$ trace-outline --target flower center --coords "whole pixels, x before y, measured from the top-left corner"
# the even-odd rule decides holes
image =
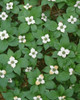
[[[32,52],[32,55],[35,55],[35,52]]]
[[[32,19],[29,19],[29,22],[32,22]]]
[[[62,51],[62,54],[65,54],[65,51]]]
[[[43,80],[40,78],[39,81],[40,82]]]
[[[72,21],[74,21],[73,17],[71,20]]]
[[[3,17],[5,17],[4,13],[2,16]]]
[[[4,74],[0,72],[0,76],[2,76]]]
[[[37,100],[40,100],[38,97]]]
[[[14,64],[14,61],[11,61],[11,64]]]
[[[6,35],[3,33],[2,36],[3,37]]]
[[[60,26],[61,29],[63,29],[63,26]]]
[[[47,41],[47,38],[44,38],[45,41]]]

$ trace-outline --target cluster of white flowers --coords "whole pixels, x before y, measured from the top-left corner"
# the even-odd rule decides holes
[[[12,99],[16,100],[20,100],[22,99],[16,96]]]
[[[13,2],[10,2],[6,4],[6,9],[8,10],[13,9]]]
[[[67,21],[71,23],[72,24],[74,24],[77,20],[77,18],[76,18],[71,15],[69,19]]]
[[[25,36],[21,36],[21,35],[17,38],[19,39],[19,43],[25,43],[26,41]]]
[[[58,25],[57,30],[59,30],[63,33],[64,33],[67,26],[65,25],[61,22],[59,22]]]
[[[76,1],[76,5],[75,3],[74,7],[78,7],[80,10],[80,1]]]
[[[45,34],[47,35],[41,37],[43,43],[46,44],[48,42],[50,42],[49,34]]]
[[[66,100],[65,97],[66,96],[61,96],[57,98],[60,100]]]
[[[12,68],[15,68],[17,63],[18,63],[18,59],[17,61],[12,55],[9,59],[8,64],[10,64]]]
[[[32,6],[32,4],[31,6],[28,2],[27,4],[23,6],[26,10],[30,9]]]
[[[4,78],[6,73],[6,71],[4,70],[0,70],[0,78]]]
[[[13,82],[11,77],[10,79],[9,77],[8,82],[11,83]]]
[[[55,65],[55,66],[50,65],[50,69],[49,74],[59,74],[58,68],[59,67]]]
[[[46,22],[47,20],[47,15],[46,17],[44,13],[41,14],[41,19]]]
[[[4,31],[0,31],[0,40],[3,40],[9,38],[9,36],[6,30],[2,30]]]
[[[62,46],[59,52],[58,51],[58,56],[62,56],[64,59],[70,52],[70,50],[66,49],[63,47]]]
[[[57,1],[55,0],[47,0],[50,1]]]
[[[26,17],[25,20],[27,21],[28,25],[35,24],[35,19],[34,21],[33,16],[29,17]]]
[[[41,96],[39,95],[34,97],[33,96],[33,100],[42,100]]]
[[[36,57],[38,53],[37,50],[36,52],[34,48],[31,48],[29,55],[30,56],[33,58],[37,58]]]
[[[25,72],[30,72],[32,69],[32,67],[27,67],[25,70]]]
[[[72,75],[74,70],[72,69],[74,68],[69,68],[69,75]]]
[[[43,74],[40,74],[37,78],[36,82],[34,83],[37,85],[44,84],[45,82]]]
[[[8,16],[6,13],[7,12],[3,12],[0,14],[0,18],[3,20],[6,20]]]

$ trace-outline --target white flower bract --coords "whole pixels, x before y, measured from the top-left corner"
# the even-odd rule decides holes
[[[66,49],[63,47],[62,46],[59,52],[58,51],[58,56],[62,56],[63,58],[67,58],[66,57],[70,52],[70,50]]]
[[[37,78],[36,82],[34,83],[37,85],[44,84],[45,82],[43,74],[40,74]]]
[[[8,10],[13,9],[13,2],[10,2],[6,4],[6,9]]]
[[[12,55],[9,59],[8,64],[10,64],[12,68],[15,68],[17,63],[18,63],[18,59],[17,61]]]
[[[34,97],[33,96],[33,100],[42,100],[41,96],[39,95]]]
[[[26,17],[25,20],[27,21],[28,25],[35,24],[35,19],[34,21],[33,16],[29,17]]]
[[[49,34],[45,34],[47,35],[41,37],[43,43],[46,44],[48,42],[50,42]]]
[[[77,20],[77,18],[76,18],[71,15],[69,19],[67,21],[71,23],[72,24],[74,24]]]
[[[66,100],[65,97],[66,96],[61,96],[57,98],[60,100]]]
[[[0,78],[4,78],[6,73],[6,71],[4,70],[0,70]]]
[[[25,43],[26,41],[25,36],[21,36],[21,35],[17,38],[19,39],[19,43]]]
[[[22,99],[16,96],[12,99],[16,100],[20,100]]]
[[[57,1],[55,0],[47,0],[50,1]]]
[[[9,36],[6,30],[2,30],[4,31],[0,31],[0,40],[3,40],[9,38]]]
[[[59,74],[58,67],[59,66],[54,66],[50,65],[50,69],[49,74]]]
[[[27,4],[23,6],[26,10],[30,9],[32,6],[31,4],[30,6],[28,2]]]
[[[36,58],[37,53],[38,54],[37,50],[36,52],[34,48],[31,48],[29,55],[30,56],[33,58]]]
[[[32,69],[32,67],[27,67],[25,70],[25,72],[30,72]]]
[[[12,83],[13,82],[11,77],[10,79],[9,77],[8,82],[8,83]]]
[[[69,68],[69,75],[72,75],[74,70],[72,69],[74,68]]]
[[[61,22],[59,22],[58,25],[57,30],[59,30],[63,33],[64,33],[67,26],[65,25]]]
[[[6,13],[7,12],[3,12],[0,14],[0,18],[3,20],[6,20],[8,16]]]
[[[46,22],[47,20],[47,15],[46,17],[44,13],[41,14],[41,19]]]
[[[76,7],[80,9],[80,1],[76,1],[76,4],[73,6]]]

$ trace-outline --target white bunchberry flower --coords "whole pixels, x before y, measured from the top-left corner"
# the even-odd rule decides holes
[[[6,13],[7,12],[3,12],[0,14],[0,18],[3,20],[6,20],[8,16]]]
[[[74,70],[72,69],[74,68],[69,68],[69,75],[72,75]]]
[[[33,96],[33,100],[42,100],[41,96],[39,95],[34,97]]]
[[[3,40],[9,38],[9,36],[6,30],[2,30],[4,31],[0,31],[0,40]]]
[[[50,42],[49,34],[45,34],[47,35],[41,37],[43,43],[46,44],[48,42]]]
[[[33,16],[29,17],[26,17],[25,20],[27,21],[28,25],[35,24],[35,19],[34,21]]]
[[[59,74],[58,67],[59,66],[54,66],[50,65],[50,69],[49,74]]]
[[[76,85],[73,84],[71,85],[70,85],[69,89],[71,89]]]
[[[44,15],[46,14],[42,13],[41,18],[42,20],[46,22],[47,20],[47,16]]]
[[[71,23],[72,24],[74,24],[77,20],[77,18],[76,18],[71,15],[69,19],[67,21]]]
[[[4,70],[0,70],[0,78],[4,78],[6,73],[6,71]]]
[[[62,56],[64,59],[70,52],[70,50],[66,49],[63,47],[62,46],[59,52],[58,51],[58,56]]]
[[[29,55],[30,56],[33,58],[36,58],[37,53],[38,54],[37,50],[36,52],[34,48],[31,48]]]
[[[6,4],[6,9],[8,10],[13,9],[13,2],[10,2]]]
[[[30,72],[32,69],[32,67],[27,67],[25,70],[25,72]]]
[[[34,83],[37,85],[44,84],[45,82],[43,74],[40,74],[37,78],[36,82]]]
[[[58,25],[57,30],[59,30],[63,33],[64,33],[67,26],[65,25],[61,22],[59,22]]]
[[[26,10],[30,9],[32,6],[31,4],[30,6],[28,2],[27,4],[23,6]]]
[[[26,41],[25,36],[21,36],[21,35],[17,38],[19,39],[19,43],[25,43]]]
[[[11,78],[9,78],[8,81],[8,83],[12,83],[13,82]]]
[[[60,100],[66,100],[65,97],[66,96],[61,96],[57,98]]]
[[[16,100],[20,100],[22,99],[16,96],[12,99]]]
[[[17,61],[12,55],[9,59],[8,64],[10,64],[12,68],[15,68],[17,63],[18,63],[18,59]]]
[[[55,0],[47,0],[50,1],[57,1]]]
[[[80,1],[76,1],[76,5],[75,3],[74,7],[78,7],[80,10]]]

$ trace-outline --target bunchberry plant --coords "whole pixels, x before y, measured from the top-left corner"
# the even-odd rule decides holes
[[[0,100],[80,100],[80,0],[0,0]]]

